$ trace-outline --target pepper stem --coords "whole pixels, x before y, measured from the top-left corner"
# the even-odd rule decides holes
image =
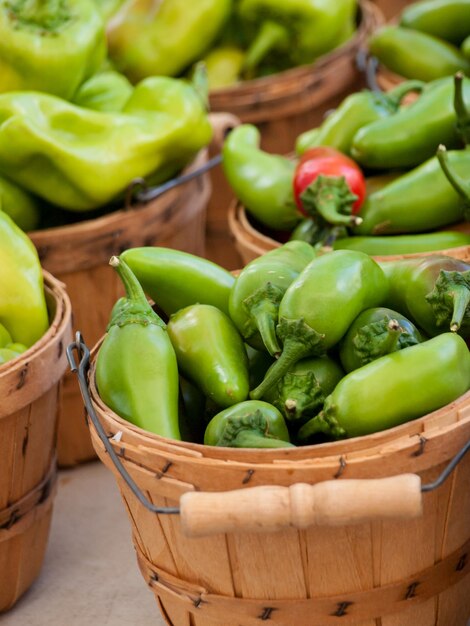
[[[250,296],[243,301],[243,307],[249,316],[254,325],[260,334],[265,347],[272,356],[278,356],[281,352],[281,347],[276,335],[276,325],[278,317],[279,305],[284,292],[274,284],[268,282],[259,288]]]
[[[400,326],[397,320],[391,320],[387,323],[387,334],[385,339],[381,346],[381,354],[384,355],[396,351],[401,336],[404,331]]]
[[[466,314],[470,313],[469,309],[470,301],[470,270],[461,272],[457,271],[449,271],[441,270],[438,278],[435,283],[433,291],[426,295],[426,300],[431,306],[433,310],[437,327],[441,326],[448,323],[450,317],[450,330],[453,332],[458,332]]]
[[[463,72],[457,72],[454,77],[454,108],[457,118],[457,128],[466,146],[470,143],[470,111],[467,107],[464,99],[463,88],[464,75]]]
[[[297,434],[297,439],[304,441],[308,439],[317,434],[325,434],[331,436],[331,428],[329,424],[325,419],[322,411],[317,415],[304,424],[299,430]]]
[[[274,21],[266,20],[263,23],[256,37],[248,49],[246,53],[243,65],[243,69],[244,73],[250,75],[264,59],[272,49],[281,46],[286,46],[289,42],[289,38],[288,31],[282,26]]]
[[[335,225],[354,226],[358,226],[363,222],[362,218],[355,215],[351,215],[354,202],[359,198],[352,193],[344,177],[336,177],[320,175],[303,192],[300,197],[304,209],[310,216],[314,217],[318,214],[327,222]]]
[[[318,356],[324,353],[324,336],[307,325],[303,319],[295,320],[290,320],[282,318],[277,327],[277,333],[283,344],[283,350],[278,360],[269,368],[263,381],[255,389],[250,392],[250,399],[260,399],[276,382],[282,378],[297,361],[308,356]]]
[[[423,89],[425,85],[424,81],[414,80],[410,80],[402,83],[390,91],[384,94],[383,96],[392,107],[393,109],[397,110],[405,96],[412,92],[416,92],[420,93]]]
[[[257,431],[241,430],[232,442],[230,447],[243,448],[277,448],[296,447],[289,442],[282,440],[265,436],[265,435]]]
[[[446,177],[457,192],[464,200],[466,204],[470,205],[470,183],[466,181],[461,177],[451,170],[447,151],[445,146],[441,144],[438,148],[436,154],[440,165]]]
[[[450,325],[451,332],[457,332],[460,328],[462,322],[470,302],[470,289],[461,285],[454,289],[453,294],[453,298],[454,304],[452,318]]]

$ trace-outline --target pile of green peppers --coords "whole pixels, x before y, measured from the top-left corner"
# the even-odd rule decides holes
[[[425,0],[408,5],[401,13],[398,25],[387,25],[372,35],[368,42],[370,51],[385,67],[402,77],[431,81],[453,74],[459,70],[470,76],[470,0]]]
[[[357,250],[376,256],[428,252],[470,245],[470,235],[457,229],[469,216],[470,197],[457,181],[468,176],[470,168],[470,81],[460,73],[428,83],[414,80],[407,81],[388,93],[375,93],[367,89],[350,95],[325,120],[321,126],[298,137],[296,147],[298,161],[283,156],[266,153],[260,149],[260,134],[254,126],[243,125],[233,130],[225,141],[223,149],[223,164],[225,175],[235,195],[245,207],[255,227],[282,242],[289,239],[306,241],[314,245]],[[360,167],[365,178],[366,196],[355,217],[355,223],[351,219],[351,204],[338,202],[337,207],[325,206],[313,184],[308,188],[310,195],[307,217],[301,213],[295,199],[296,174],[305,160],[333,148],[338,159],[348,156]],[[413,91],[418,91],[418,98],[409,104],[401,104],[404,96]],[[341,179],[330,176],[330,182]]]
[[[104,12],[108,15],[107,34],[111,62],[134,83],[152,75],[178,76],[188,72],[196,61],[203,60],[207,67],[209,85],[211,89],[223,88],[239,81],[275,73],[291,67],[312,63],[315,59],[341,45],[352,36],[356,28],[357,0],[336,0],[332,3],[321,0],[297,0],[291,3],[280,0],[200,0],[191,4],[184,0],[132,0],[124,3],[114,0],[114,9],[105,8]]]
[[[373,433],[423,416],[457,399],[470,389],[470,353],[466,341],[470,340],[470,265],[454,258],[436,255],[379,263],[363,252],[351,250],[320,252],[306,242],[292,241],[252,261],[235,276],[209,261],[187,253],[157,247],[129,249],[109,261],[122,279],[127,294],[114,305],[108,330],[96,359],[96,384],[104,404],[137,427],[161,436],[215,446],[247,448],[282,448]]]
[[[212,130],[208,119],[204,94],[190,81],[162,76],[151,76],[135,85],[110,65],[108,44],[105,31],[106,21],[120,6],[119,0],[96,3],[92,0],[12,0],[0,3],[0,207],[25,231],[72,222],[112,210],[123,205],[125,191],[133,180],[144,178],[150,184],[158,184],[177,174],[211,138]],[[193,82],[201,83],[197,73]]]
[[[49,327],[49,319],[44,290],[42,270],[36,249],[29,238],[11,219],[6,213],[0,211],[0,263],[2,270],[0,274],[0,366],[22,354],[42,337]]]

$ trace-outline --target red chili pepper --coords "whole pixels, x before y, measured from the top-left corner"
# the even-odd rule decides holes
[[[305,152],[295,170],[293,183],[295,200],[301,212],[312,217],[320,215],[323,219],[332,224],[343,225],[359,225],[363,220],[357,216],[364,201],[366,193],[366,187],[365,178],[360,168],[353,160],[333,148],[327,147],[316,147]]]

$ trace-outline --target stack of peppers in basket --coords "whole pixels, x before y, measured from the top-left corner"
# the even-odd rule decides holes
[[[377,93],[367,90],[348,96],[320,127],[300,136],[296,145],[298,160],[270,154],[259,149],[259,133],[253,125],[242,125],[230,134],[224,146],[224,171],[235,194],[245,207],[256,227],[282,242],[291,239],[331,245],[336,249],[354,249],[377,255],[384,255],[442,250],[470,244],[470,237],[460,230],[468,211],[468,201],[461,180],[470,169],[470,118],[470,79],[458,74],[424,84],[414,80],[403,83],[389,93]],[[419,91],[419,97],[411,103],[400,106],[402,98],[411,91]]]
[[[470,338],[470,264],[441,254],[379,263],[365,253],[354,250],[320,251],[306,242],[292,241],[252,261],[236,277],[210,261],[175,250],[160,248],[131,248],[110,261],[123,281],[127,296],[117,301],[96,361],[96,383],[101,400],[117,414],[140,428],[173,439],[230,447],[278,448],[364,435],[419,418],[454,401],[470,389],[470,353],[465,340]],[[145,293],[156,303],[152,308]]]

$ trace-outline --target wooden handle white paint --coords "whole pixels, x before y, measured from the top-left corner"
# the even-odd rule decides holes
[[[180,501],[182,531],[188,536],[197,537],[219,533],[244,532],[269,532],[291,527],[302,529],[314,525],[339,526],[367,522],[375,520],[414,518],[422,514],[421,478],[414,474],[404,474],[399,476],[379,479],[365,479],[333,480],[311,485],[300,483],[288,487],[262,486],[227,492],[216,492],[212,493],[192,492],[185,493]]]
[[[213,113],[209,114],[209,119],[213,129],[213,136],[210,147],[210,152],[220,152],[222,148],[225,138],[228,132],[241,124],[240,118],[230,113],[221,112],[219,113]]]

